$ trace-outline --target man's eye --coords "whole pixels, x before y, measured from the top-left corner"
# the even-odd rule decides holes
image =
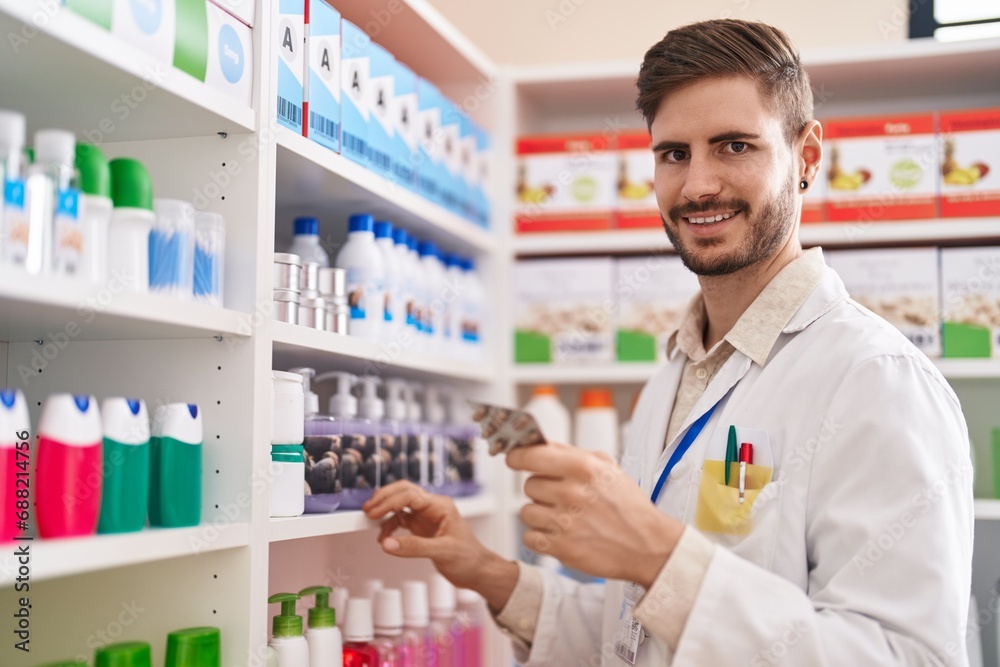
[[[745,152],[749,146],[744,142],[731,142],[729,145],[732,152],[737,154]]]
[[[668,150],[663,153],[663,161],[668,162],[676,162],[684,160],[686,157],[685,151],[678,149],[674,149],[672,150]]]

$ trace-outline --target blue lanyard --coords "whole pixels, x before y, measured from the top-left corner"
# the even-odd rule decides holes
[[[667,478],[676,465],[677,465],[693,443],[698,437],[711,417],[714,411],[721,401],[720,400],[690,426],[683,438],[672,454],[660,475],[654,487],[651,498],[652,504],[656,504],[658,497]]]

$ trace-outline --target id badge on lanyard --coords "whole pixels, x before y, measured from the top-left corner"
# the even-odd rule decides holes
[[[615,638],[615,650],[618,657],[629,665],[635,666],[639,646],[644,642],[646,636],[641,624],[634,618],[633,611],[645,593],[643,588],[632,582],[626,582],[624,589],[624,596],[620,610],[619,625]],[[655,504],[668,476],[703,430],[719,403],[715,403],[710,409],[691,425],[666,464],[655,485],[650,500]]]

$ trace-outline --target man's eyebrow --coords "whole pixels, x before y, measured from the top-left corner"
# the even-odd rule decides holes
[[[680,149],[682,150],[686,150],[690,147],[687,143],[670,141],[661,141],[651,148],[654,153],[663,151]]]
[[[730,141],[753,140],[759,139],[760,135],[745,131],[733,130],[716,135],[710,138],[708,143],[713,144]]]

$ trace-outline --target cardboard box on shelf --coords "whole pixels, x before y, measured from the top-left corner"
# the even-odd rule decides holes
[[[467,114],[462,112],[460,125],[459,158],[459,186],[461,213],[463,217],[470,221],[476,222],[475,198],[474,191],[476,186],[477,172],[477,137],[475,124]]]
[[[445,189],[447,181],[447,170],[444,164],[444,145],[442,129],[442,119],[445,101],[439,90],[430,82],[420,77],[418,81],[418,129],[419,133],[418,168],[417,178],[419,191],[428,201],[445,206]]]
[[[489,227],[491,212],[491,199],[490,182],[492,152],[490,135],[484,128],[476,126],[477,151],[476,156],[476,170],[474,194],[476,221],[481,227]]]
[[[1000,216],[1000,108],[958,112],[941,112],[939,125],[942,144],[941,163],[941,217]]]
[[[215,4],[244,24],[252,28],[254,24],[256,13],[256,0],[210,0]]]
[[[973,248],[942,248],[941,253],[941,265],[943,324],[943,352],[945,357],[1000,357],[1000,247],[977,247]]]
[[[368,165],[375,172],[387,177],[392,176],[392,152],[395,132],[393,110],[395,95],[395,57],[380,45],[373,42],[370,46],[369,100],[370,116],[367,144],[368,154]]]
[[[655,161],[651,148],[651,139],[648,131],[621,134],[617,139],[618,157],[618,167],[616,183],[616,228],[662,228],[662,222],[654,191]]]
[[[653,255],[648,257],[625,258],[617,260],[615,290],[619,306],[617,333],[617,360],[627,362],[664,360],[668,335],[677,328],[693,297],[700,289],[697,276],[684,266],[680,258],[676,256]]]
[[[155,3],[132,2],[131,0],[108,0],[111,5],[111,15],[110,30],[118,38],[148,54],[158,61],[167,64],[174,64],[175,49],[179,30],[183,33],[189,32],[192,25],[197,27],[199,16],[189,16],[187,12],[179,18],[176,0],[165,0]],[[83,11],[84,6],[95,8],[100,3],[87,3],[76,1],[69,6],[79,7],[82,14],[94,20],[96,14],[105,12]]]
[[[826,123],[825,174],[827,180],[826,215],[828,221],[856,221],[871,222],[934,218],[937,212],[939,150],[935,134],[935,120],[932,114],[830,120]]]
[[[392,155],[393,163],[393,180],[411,190],[417,191],[418,152],[419,137],[417,77],[411,69],[397,60],[395,64],[394,138]]]
[[[514,265],[515,312],[515,362],[522,363],[606,363],[614,360],[614,337],[613,260],[609,258],[582,259],[534,260],[519,261]]]
[[[440,129],[442,146],[442,163],[444,167],[443,203],[446,208],[456,214],[462,215],[461,196],[461,161],[460,152],[461,126],[463,118],[461,110],[449,99],[443,96],[441,100],[442,106],[441,125]]]
[[[203,81],[211,87],[224,93],[247,106],[252,105],[253,81],[253,41],[251,28],[214,4],[207,4],[208,33],[207,62]]]
[[[602,135],[557,135],[520,138],[517,143],[518,170],[516,183],[515,230],[520,233],[539,232],[600,230],[610,228],[616,201],[616,181],[618,162],[614,147]]]
[[[277,53],[277,89],[276,106],[278,123],[298,134],[302,133],[304,86],[306,71],[305,44],[305,0],[278,0],[278,13],[274,35],[274,46]]]
[[[827,264],[838,273],[851,297],[895,326],[917,347],[929,357],[941,356],[941,314],[939,284],[939,261],[937,248],[904,248],[898,249],[843,251],[833,251],[826,254]]]
[[[368,150],[367,146],[370,118],[369,98],[370,50],[371,41],[367,33],[349,21],[341,20],[341,85],[342,89],[341,104],[341,154],[363,165],[367,165]]]
[[[303,135],[334,151],[340,151],[341,85],[341,14],[324,0],[308,0],[308,22],[306,26],[306,74],[304,90],[304,112]]]

